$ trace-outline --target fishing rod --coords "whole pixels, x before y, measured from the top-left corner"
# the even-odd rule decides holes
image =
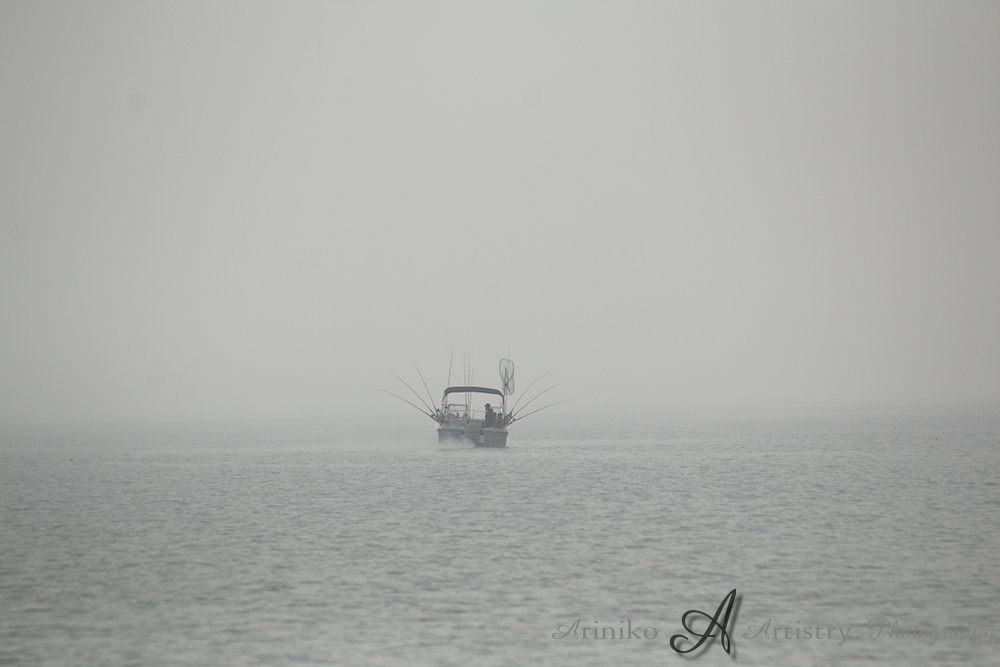
[[[471,355],[466,354],[463,363],[463,368],[465,375],[465,386],[473,386],[473,375],[471,359]],[[471,405],[471,393],[464,393],[466,407]]]
[[[419,369],[414,362],[413,362],[418,374],[428,394],[431,403],[433,406],[434,400],[424,379]]]
[[[513,406],[512,405],[511,412],[513,412],[517,407],[517,406],[526,394],[531,388],[535,384],[540,380],[550,374],[546,373],[548,374],[544,374],[531,383],[529,385],[522,393]]]
[[[554,385],[543,391],[538,394],[526,403],[521,409],[523,411],[533,402],[539,397],[544,394],[553,389],[562,385],[561,384]],[[517,417],[516,413],[514,416]]]
[[[433,420],[437,422],[438,420],[436,415],[425,411],[420,407],[406,399],[396,394],[382,389],[377,390],[379,391],[388,394],[410,405]]]
[[[407,383],[400,377],[391,373],[389,374],[402,382],[420,401],[425,407],[428,411],[433,412],[434,410],[431,406],[426,404],[418,393]]]
[[[574,399],[564,399],[542,407],[523,415],[514,417],[510,421],[510,423],[527,417],[540,411],[561,403],[565,403]]]

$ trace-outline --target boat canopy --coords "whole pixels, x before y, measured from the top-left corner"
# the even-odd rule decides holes
[[[449,387],[444,390],[444,396],[454,393],[482,393],[493,394],[504,397],[503,392],[497,389],[473,386],[455,386],[453,387]]]

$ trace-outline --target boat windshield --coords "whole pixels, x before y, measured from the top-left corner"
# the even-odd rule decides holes
[[[448,419],[470,419],[469,406],[464,404],[454,404],[450,403],[446,405],[445,416]]]

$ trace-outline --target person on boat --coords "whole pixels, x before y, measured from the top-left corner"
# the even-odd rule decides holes
[[[483,426],[488,428],[493,427],[494,423],[496,417],[493,409],[488,402],[485,406],[485,415],[484,417]]]

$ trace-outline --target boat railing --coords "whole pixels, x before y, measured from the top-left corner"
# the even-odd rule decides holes
[[[473,409],[464,404],[446,404],[444,412],[444,417],[446,421],[468,422],[473,420],[477,420],[481,423],[485,421],[486,410]],[[498,419],[504,417],[498,409],[493,413]]]
[[[470,420],[474,419],[479,420],[482,422],[485,422],[485,410],[470,410],[469,417]],[[494,411],[495,420],[501,420],[503,418],[503,414],[498,410]],[[498,422],[496,421],[493,423],[495,424]]]

